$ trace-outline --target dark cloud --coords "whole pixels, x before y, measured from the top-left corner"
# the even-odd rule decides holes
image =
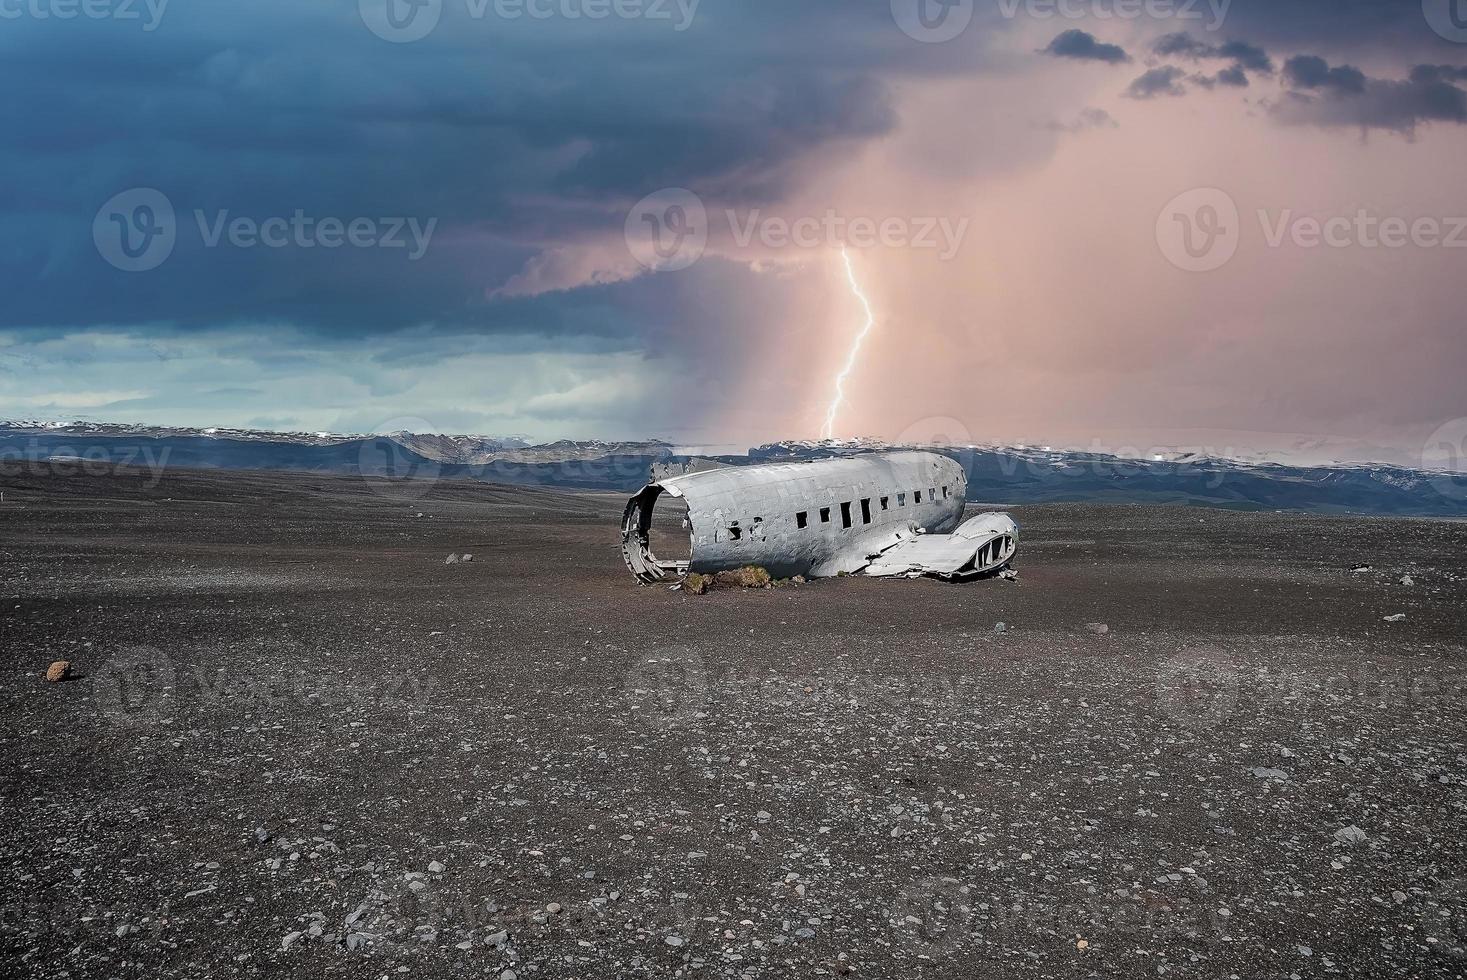
[[[1332,67],[1321,57],[1309,55],[1301,55],[1289,58],[1284,67],[1284,79],[1291,87],[1303,89],[1324,89],[1343,94],[1359,94],[1364,92],[1366,77],[1359,69],[1346,65]]]
[[[1184,31],[1161,36],[1153,46],[1153,52],[1162,57],[1179,57],[1191,60],[1213,59],[1234,61],[1234,67],[1269,74],[1275,69],[1272,60],[1263,48],[1238,40],[1229,40],[1220,45],[1213,45],[1202,42]]]
[[[1093,35],[1079,29],[1071,29],[1057,35],[1043,51],[1054,56],[1083,60],[1094,60],[1112,64],[1128,62],[1130,59],[1124,49],[1117,45],[1099,42]]]
[[[1236,87],[1246,87],[1250,84],[1247,74],[1239,64],[1220,70],[1215,77],[1217,84]]]
[[[1352,52],[1370,53],[1397,52],[1408,59],[1427,51],[1443,51],[1453,47],[1433,32],[1423,16],[1423,4],[1414,0],[1268,0],[1259,3],[1236,0],[1227,11],[1226,24],[1230,33],[1274,49],[1325,51],[1343,55]],[[1445,5],[1449,0],[1428,0]]]
[[[1138,99],[1147,99],[1162,95],[1175,97],[1185,95],[1185,89],[1180,83],[1185,76],[1185,72],[1173,66],[1163,66],[1146,71],[1132,82],[1124,94],[1128,97]]]
[[[1298,56],[1286,62],[1284,76],[1291,89],[1274,109],[1274,116],[1284,123],[1339,127],[1379,128],[1409,134],[1424,123],[1467,123],[1467,92],[1454,83],[1467,80],[1467,68],[1442,65],[1417,65],[1405,80],[1372,78],[1350,65],[1331,66],[1318,56]]]

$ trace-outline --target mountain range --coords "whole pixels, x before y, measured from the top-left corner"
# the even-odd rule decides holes
[[[654,464],[662,473],[709,466],[800,460],[894,448],[925,448],[956,458],[967,470],[969,499],[997,504],[1091,501],[1383,515],[1467,517],[1467,475],[1378,464],[1287,465],[1177,452],[1136,459],[1085,451],[1013,446],[895,446],[875,440],[784,441],[732,453],[695,452],[661,440],[608,442],[563,440],[539,445],[522,438],[397,432],[384,434],[286,433],[244,429],[164,427],[97,422],[64,423],[21,420],[0,423],[0,481],[17,467],[71,466],[285,470],[391,478],[458,479],[591,490],[632,492],[647,482]]]

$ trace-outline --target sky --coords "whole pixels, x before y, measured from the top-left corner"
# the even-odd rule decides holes
[[[1467,0],[312,0],[0,0],[3,251],[0,255],[0,417],[358,432],[404,429],[557,438],[662,438],[685,445],[739,445],[819,436],[848,358],[831,435],[1066,446],[1126,452],[1184,446],[1218,453],[1418,461],[1467,432],[1467,180]],[[874,316],[856,358],[850,348],[866,319],[842,253]]]

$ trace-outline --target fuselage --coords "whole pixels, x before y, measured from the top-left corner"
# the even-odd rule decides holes
[[[623,524],[623,549],[628,565],[642,582],[690,571],[706,573],[752,565],[764,567],[775,577],[854,571],[904,531],[949,532],[961,522],[967,483],[963,468],[944,455],[922,452],[891,452],[800,462],[724,468],[684,475],[649,485],[629,501]],[[653,504],[664,493],[686,500],[692,551],[687,562],[661,562],[646,546]]]

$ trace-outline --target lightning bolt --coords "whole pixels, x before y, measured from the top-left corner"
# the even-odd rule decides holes
[[[857,281],[849,254],[844,246],[840,249],[849,286],[851,290],[860,302],[865,312],[866,322],[854,340],[849,352],[844,366],[834,380],[835,394],[827,410],[822,430],[822,438],[832,438],[834,424],[837,413],[845,398],[844,391],[844,384],[854,365],[864,340],[874,326],[875,318],[869,301]]]

